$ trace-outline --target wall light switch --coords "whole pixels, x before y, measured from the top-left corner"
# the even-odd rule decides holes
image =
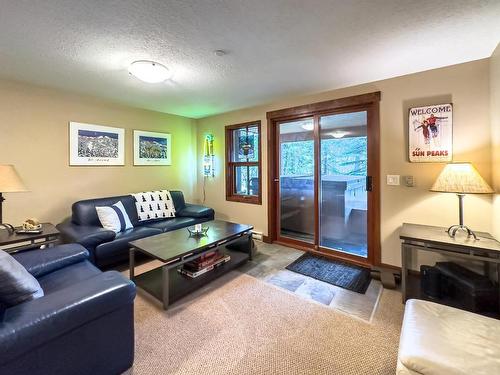
[[[387,185],[391,185],[396,186],[400,185],[400,175],[387,175]]]

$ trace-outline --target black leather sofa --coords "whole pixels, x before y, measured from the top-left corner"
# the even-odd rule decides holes
[[[72,205],[72,217],[64,222],[56,225],[61,234],[62,241],[66,243],[79,243],[89,251],[91,261],[98,266],[102,267],[124,261],[128,258],[129,247],[128,243],[134,240],[194,225],[214,219],[214,210],[204,206],[189,204],[185,202],[182,191],[170,191],[176,211],[176,217],[143,222],[139,222],[134,197],[130,195],[84,200],[76,202]],[[102,228],[95,207],[100,206],[108,206],[118,202],[122,202],[134,228],[118,233]]]
[[[17,375],[35,374],[40,375],[70,374],[75,375],[94,375],[121,374],[132,366],[134,358],[134,300],[136,293],[135,284],[116,271],[102,272],[88,261],[88,251],[78,244],[58,245],[49,249],[18,252],[12,256],[37,279],[45,295],[7,308],[0,306],[0,374]]]

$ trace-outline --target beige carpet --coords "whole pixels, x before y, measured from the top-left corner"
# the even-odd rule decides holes
[[[139,292],[136,301],[136,351],[134,368],[126,374],[209,374],[285,374],[289,375],[320,374],[360,375],[395,374],[398,342],[403,310],[399,292],[384,290],[374,319],[370,324],[328,308],[312,303],[244,274],[233,272],[210,284],[210,286],[173,305],[172,309],[165,312],[143,292]]]

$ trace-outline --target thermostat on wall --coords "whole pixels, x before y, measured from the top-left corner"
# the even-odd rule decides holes
[[[404,176],[404,185],[408,187],[414,187],[415,185],[415,181],[413,176]]]

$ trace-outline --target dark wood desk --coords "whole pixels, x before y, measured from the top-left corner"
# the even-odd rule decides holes
[[[49,223],[42,223],[42,233],[38,234],[22,234],[10,233],[5,229],[0,229],[0,249],[1,249],[9,253],[14,253],[20,251],[38,248],[44,245],[48,246],[59,241],[59,232],[53,224]]]
[[[500,280],[500,243],[492,237],[489,233],[481,232],[475,232],[480,240],[475,240],[471,237],[467,238],[463,233],[459,233],[455,238],[448,235],[445,227],[440,227],[424,225],[404,223],[400,232],[402,259],[402,268],[401,281],[403,304],[408,299],[414,297],[422,297],[414,295],[408,272],[411,264],[412,250],[420,250],[437,253],[447,256],[467,260],[484,262],[485,268],[485,274],[490,274],[490,264],[494,265],[497,279]]]

